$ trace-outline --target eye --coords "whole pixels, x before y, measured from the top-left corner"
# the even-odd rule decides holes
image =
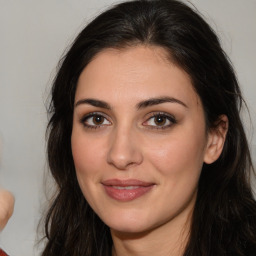
[[[155,113],[142,124],[145,126],[149,126],[150,128],[157,129],[163,129],[167,128],[171,126],[178,121],[172,116],[168,114],[162,113]]]
[[[81,123],[87,128],[95,128],[95,129],[103,126],[107,126],[111,125],[111,122],[103,115],[99,113],[91,113],[85,116],[81,119]]]

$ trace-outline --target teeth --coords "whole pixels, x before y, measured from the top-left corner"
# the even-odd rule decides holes
[[[128,186],[122,187],[124,186],[120,187],[122,186],[113,186],[113,188],[123,190],[130,190],[139,188],[139,186]]]

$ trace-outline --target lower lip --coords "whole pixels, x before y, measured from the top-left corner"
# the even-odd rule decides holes
[[[138,198],[142,196],[148,192],[153,188],[153,185],[149,186],[134,186],[134,188],[128,189],[123,188],[121,189],[114,186],[108,186],[104,185],[105,190],[108,195],[109,196],[113,199],[124,202],[133,200]]]

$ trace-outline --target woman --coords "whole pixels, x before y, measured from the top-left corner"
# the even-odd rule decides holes
[[[52,89],[52,101],[49,111],[51,116],[49,124],[48,157],[51,172],[58,186],[57,194],[47,214],[45,228],[47,243],[42,255],[167,255],[178,256],[255,255],[256,241],[256,204],[253,198],[248,175],[253,168],[246,138],[239,114],[243,101],[234,72],[213,31],[201,17],[183,3],[173,0],[157,0],[153,1],[131,1],[122,3],[103,13],[85,27],[78,36],[62,61]]]

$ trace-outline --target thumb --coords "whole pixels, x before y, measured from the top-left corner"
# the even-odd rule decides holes
[[[8,191],[3,189],[0,189],[0,231],[4,228],[8,221],[11,216],[12,216],[14,208],[14,197],[11,192]]]

